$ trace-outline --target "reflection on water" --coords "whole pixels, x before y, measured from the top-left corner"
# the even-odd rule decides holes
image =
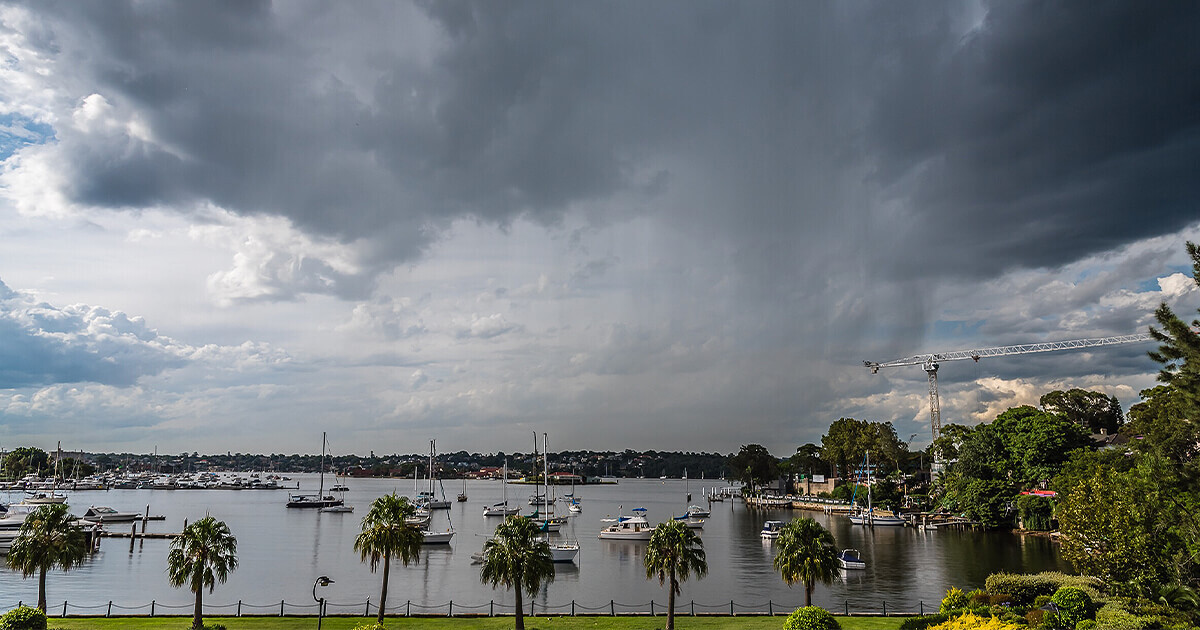
[[[758,536],[764,520],[812,517],[831,530],[840,548],[857,548],[869,568],[848,573],[829,585],[817,585],[813,602],[831,608],[879,608],[887,600],[889,610],[917,608],[917,602],[936,603],[950,586],[980,587],[991,572],[1069,570],[1046,538],[996,533],[855,527],[844,517],[788,510],[750,511],[738,502],[715,503],[701,533],[709,563],[708,577],[683,583],[680,601],[702,604],[774,602],[777,607],[797,606],[803,599],[802,587],[788,588],[772,569],[773,545]],[[352,547],[371,499],[399,488],[394,480],[351,480],[345,499],[357,509],[349,514],[285,509],[286,491],[153,491],[119,490],[77,493],[70,499],[73,511],[80,514],[91,503],[139,511],[149,502],[152,513],[167,515],[166,522],[150,522],[150,531],[179,531],[184,520],[210,515],[226,521],[239,541],[240,567],[205,600],[214,604],[242,601],[278,608],[280,599],[307,606],[315,577],[326,574],[336,581],[323,592],[333,605],[361,606],[368,596],[377,602],[383,575],[373,574]],[[643,604],[652,598],[665,603],[665,592],[656,581],[647,581],[642,565],[646,543],[597,539],[605,515],[618,513],[622,506],[643,505],[654,523],[686,509],[684,481],[624,480],[618,485],[576,487],[585,511],[572,519],[559,535],[578,540],[582,547],[576,564],[556,565],[556,580],[545,585],[535,597],[535,606],[582,605]],[[482,584],[470,558],[501,519],[482,517],[482,507],[502,500],[500,482],[468,482],[469,500],[435,516],[434,529],[445,527],[447,516],[458,531],[451,545],[424,546],[418,562],[408,567],[393,561],[388,599],[394,606],[412,602],[443,606],[452,599],[457,609],[490,602],[512,606],[512,592]],[[167,540],[141,540],[131,553],[124,539],[104,539],[100,552],[71,573],[51,572],[48,599],[88,605],[108,602],[129,606],[149,603],[187,605],[191,594],[168,586],[166,579]],[[37,580],[23,580],[9,569],[0,569],[0,607],[37,598]],[[510,498],[527,495],[519,486],[509,490]],[[700,484],[693,480],[690,490],[698,497]],[[307,488],[316,482],[298,474]]]

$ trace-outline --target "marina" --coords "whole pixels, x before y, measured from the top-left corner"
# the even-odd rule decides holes
[[[145,514],[146,505],[164,521],[137,522],[138,535],[130,540],[130,523],[103,526],[105,534],[96,553],[71,572],[51,571],[48,580],[49,600],[89,606],[112,600],[121,605],[187,605],[191,594],[169,586],[164,575],[171,534],[180,532],[185,522],[209,514],[226,522],[238,540],[239,568],[205,600],[211,604],[303,602],[317,576],[326,575],[337,580],[325,593],[331,603],[377,599],[381,575],[371,573],[351,546],[360,529],[360,515],[285,508],[286,492],[123,490],[68,492],[68,506],[80,517],[92,503]],[[928,530],[912,527],[865,527],[851,525],[845,514],[777,508],[750,508],[740,498],[714,502],[701,530],[710,569],[707,578],[684,583],[682,599],[704,602],[801,602],[803,591],[788,588],[772,568],[773,548],[758,535],[765,520],[787,521],[809,516],[833,531],[839,549],[854,548],[868,568],[845,572],[831,587],[818,586],[814,602],[833,608],[877,606],[882,600],[895,609],[938,601],[949,586],[980,587],[988,574],[998,571],[1067,570],[1051,539],[1000,532]],[[584,511],[568,517],[560,532],[548,534],[548,540],[579,545],[573,561],[556,563],[556,577],[533,598],[537,606],[577,602],[595,605],[664,599],[657,584],[644,579],[645,541],[599,539],[605,521],[643,506],[650,526],[687,513],[689,506],[683,479],[621,479],[619,484],[588,486]],[[482,585],[472,559],[501,518],[483,516],[483,507],[504,503],[505,486],[498,480],[465,482],[468,500],[436,512],[449,516],[457,533],[449,543],[424,546],[418,562],[408,567],[393,564],[389,600],[462,605],[511,602],[511,593]],[[364,511],[374,498],[388,493],[411,494],[412,479],[356,479],[343,494],[346,502]],[[5,568],[0,606],[35,600],[38,585]],[[292,475],[304,490],[315,491],[320,481],[316,473]],[[20,501],[23,492],[0,492],[0,502]]]

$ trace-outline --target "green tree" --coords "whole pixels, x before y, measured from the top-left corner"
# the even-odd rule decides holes
[[[49,455],[40,448],[32,447],[18,447],[4,457],[4,469],[6,476],[12,479],[16,479],[31,473],[41,474],[43,470],[49,470]]]
[[[1150,327],[1149,331],[1152,337],[1161,344],[1157,350],[1149,353],[1151,358],[1162,365],[1158,379],[1174,388],[1178,394],[1180,407],[1185,417],[1194,418],[1200,417],[1200,352],[1200,336],[1193,332],[1192,327],[1200,327],[1200,320],[1193,320],[1190,325],[1176,315],[1164,301],[1156,310],[1155,317],[1161,328]],[[1193,242],[1186,242],[1186,249],[1193,263],[1193,279],[1200,286],[1200,249]]]
[[[1114,396],[1109,396],[1102,393],[1075,388],[1066,391],[1056,390],[1043,395],[1039,401],[1043,409],[1049,412],[1064,416],[1072,422],[1097,434],[1102,429],[1110,433],[1116,433],[1125,422],[1119,400]]]
[[[1200,424],[1188,417],[1184,409],[1185,402],[1180,392],[1172,386],[1161,385],[1140,392],[1142,401],[1130,407],[1128,414],[1129,422],[1121,431],[1130,438],[1130,444],[1134,449],[1144,452],[1155,452],[1179,465],[1194,461],[1200,452]]]
[[[694,530],[681,521],[672,520],[657,525],[650,538],[644,558],[644,565],[648,580],[657,577],[661,585],[668,583],[668,613],[666,630],[674,630],[675,597],[681,592],[679,581],[685,581],[693,574],[700,580],[707,574],[706,554],[703,549],[703,542]]]
[[[38,607],[42,612],[46,612],[46,573],[52,568],[57,567],[67,571],[81,564],[86,556],[87,550],[84,534],[73,522],[73,518],[65,504],[42,505],[28,514],[20,529],[18,536],[13,542],[7,558],[9,566],[20,571],[25,578],[38,574],[39,586]]]
[[[1093,444],[1086,429],[1066,416],[1044,412],[1030,406],[1022,406],[1009,409],[999,415],[990,425],[1003,445],[1007,459],[1006,466],[1011,472],[1010,478],[1019,485],[1030,487],[1052,479],[1067,461],[1069,453],[1079,448],[1091,448]]]
[[[418,559],[424,536],[422,532],[406,523],[406,518],[415,515],[415,509],[408,501],[406,497],[398,496],[394,493],[376,498],[361,522],[361,531],[354,541],[354,550],[360,553],[362,561],[369,561],[370,571],[375,572],[382,560],[383,566],[383,578],[377,621],[382,625],[385,613],[391,558],[397,557],[405,567]]]
[[[510,516],[496,529],[493,537],[485,542],[480,576],[481,582],[490,584],[494,588],[501,585],[515,592],[515,630],[524,630],[523,592],[534,594],[543,582],[553,581],[555,573],[549,543],[542,539],[540,529],[532,520],[521,516]]]
[[[1150,592],[1156,585],[1172,581],[1172,559],[1181,546],[1172,526],[1177,515],[1172,513],[1170,502],[1156,482],[1150,469],[1142,465],[1122,471],[1108,466],[1096,466],[1089,474],[1078,479],[1060,498],[1057,514],[1062,534],[1063,555],[1082,573],[1099,577],[1111,583],[1124,584],[1141,593]]]
[[[230,572],[238,568],[237,541],[226,524],[209,515],[186,526],[180,536],[171,541],[168,557],[168,575],[170,584],[177,588],[187,585],[195,596],[195,601],[192,625],[193,630],[203,630],[203,592],[206,587],[212,594],[216,584],[226,582]]]
[[[828,584],[838,577],[840,571],[834,539],[831,533],[811,518],[802,518],[791,521],[785,525],[775,543],[777,552],[773,561],[773,569],[780,572],[783,580],[790,586],[798,582],[803,584],[805,591],[805,606],[810,606],[812,592],[817,581]]]
[[[832,423],[821,441],[821,455],[836,468],[836,474],[841,478],[846,480],[849,476],[849,470],[860,463],[864,457],[865,449],[860,445],[864,441],[863,437],[867,430],[867,422],[849,418],[840,418]]]
[[[738,453],[730,457],[729,465],[736,479],[740,480],[750,486],[752,492],[760,485],[773,481],[779,478],[778,460],[769,453],[765,447],[757,444],[742,445]]]

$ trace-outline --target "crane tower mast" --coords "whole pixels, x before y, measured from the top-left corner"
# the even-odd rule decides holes
[[[864,365],[871,370],[873,374],[884,368],[919,365],[925,370],[928,376],[932,439],[936,440],[940,433],[941,422],[940,411],[940,401],[937,383],[937,373],[942,362],[971,359],[976,362],[983,358],[1089,348],[1153,341],[1148,332],[1139,334],[1004,346],[989,348],[920,354],[884,362],[864,361]]]

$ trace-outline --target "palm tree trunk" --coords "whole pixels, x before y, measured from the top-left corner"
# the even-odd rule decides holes
[[[390,555],[384,555],[384,564],[382,590],[380,600],[379,611],[377,617],[377,623],[382,624],[384,620],[386,602],[386,598],[388,590],[389,575],[390,569]]]
[[[670,582],[668,594],[668,614],[666,630],[674,630],[674,621],[675,595],[677,587],[677,582],[673,566],[670,575]]]
[[[811,606],[811,596],[814,586],[814,581],[805,581],[805,607]]]
[[[203,630],[202,602],[203,598],[203,585],[201,584],[195,589],[196,597],[192,625],[192,630]]]
[[[516,621],[515,626],[515,630],[525,630],[523,615],[522,589],[519,582],[515,590],[515,615]]]
[[[39,584],[38,607],[45,614],[47,610],[46,591],[46,586],[47,568],[44,566],[40,568],[39,575]]]

